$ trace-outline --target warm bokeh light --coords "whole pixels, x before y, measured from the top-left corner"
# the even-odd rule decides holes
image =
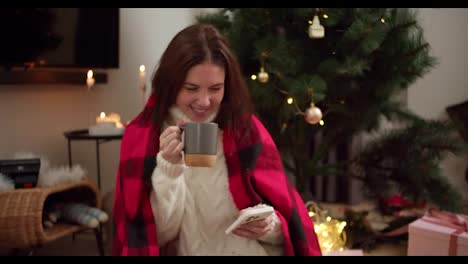
[[[344,251],[346,244],[346,234],[344,230],[347,222],[334,219],[327,215],[327,210],[321,210],[315,203],[308,201],[306,205],[309,215],[314,223],[314,230],[317,235],[319,242],[321,250],[325,253],[332,251]]]

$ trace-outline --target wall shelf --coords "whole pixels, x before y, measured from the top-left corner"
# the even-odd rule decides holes
[[[86,85],[87,70],[62,70],[32,69],[26,70],[20,70],[0,71],[0,85],[15,84],[13,85],[24,84],[61,84],[82,85]],[[93,69],[93,76],[95,80],[95,84],[107,83],[107,73],[99,72],[95,72]]]

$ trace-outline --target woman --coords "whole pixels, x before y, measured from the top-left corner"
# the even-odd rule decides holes
[[[268,132],[253,113],[247,86],[243,80],[239,65],[225,38],[212,25],[196,24],[183,29],[172,39],[162,57],[152,82],[153,91],[143,112],[130,123],[126,129],[121,146],[121,160],[117,179],[114,218],[116,231],[113,247],[113,255],[160,255],[164,254],[187,255],[321,255],[320,249],[314,227],[302,200],[285,175],[277,148]],[[212,168],[187,167],[183,160],[183,144],[179,126],[185,122],[214,122],[219,124],[217,162]],[[241,209],[267,203],[276,210],[270,217],[241,225],[229,234],[224,232],[237,217]]]

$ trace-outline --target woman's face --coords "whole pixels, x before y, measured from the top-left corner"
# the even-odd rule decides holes
[[[195,122],[202,122],[208,119],[210,115],[216,112],[219,108],[224,95],[225,69],[217,65],[209,63],[203,63],[195,66],[188,71],[187,76],[176,99],[176,104],[184,113],[189,119]]]

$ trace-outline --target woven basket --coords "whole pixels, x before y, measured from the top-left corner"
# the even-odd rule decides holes
[[[82,202],[100,208],[101,206],[101,199],[100,194],[96,186],[88,180],[84,180],[76,182],[45,188],[18,189],[0,192],[0,248],[21,248],[38,246],[45,243],[86,228],[85,226],[63,223],[56,223],[52,227],[44,229],[43,225],[43,214],[45,206],[55,201],[68,202]]]

